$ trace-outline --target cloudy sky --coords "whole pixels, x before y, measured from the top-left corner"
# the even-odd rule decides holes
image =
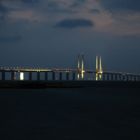
[[[91,68],[95,68],[95,55],[101,55],[103,60],[103,68],[106,70],[119,71],[140,72],[140,0],[0,0],[0,66],[20,66],[43,67],[76,67],[76,58],[79,53],[85,54],[86,63],[86,67]]]

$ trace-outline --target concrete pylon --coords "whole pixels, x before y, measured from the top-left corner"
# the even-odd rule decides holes
[[[77,75],[77,79],[80,80],[84,79],[85,68],[84,61],[84,55],[82,54],[83,55],[78,55],[78,62],[77,69],[78,71]]]
[[[99,69],[100,73],[103,73],[102,64],[102,62],[101,55],[99,59],[101,59],[98,61],[100,61],[99,65]]]
[[[98,71],[99,67],[98,60],[98,56],[96,56],[96,74]]]
[[[80,77],[80,55],[78,55],[78,59],[77,70],[77,78],[79,81]]]
[[[102,66],[102,61],[101,56],[96,56],[96,80],[95,78],[96,81],[101,80],[102,80],[103,71]]]
[[[81,65],[81,79],[84,79],[85,68],[84,63],[84,55],[81,56],[82,58],[81,62],[82,60]]]

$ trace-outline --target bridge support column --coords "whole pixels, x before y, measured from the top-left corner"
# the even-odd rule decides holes
[[[132,81],[135,81],[134,75],[132,75]]]
[[[48,72],[45,72],[45,79],[47,82],[48,78]]]
[[[128,81],[130,81],[130,75],[126,75],[128,76]]]
[[[105,79],[106,81],[109,80],[108,74],[105,74]]]
[[[32,78],[32,72],[29,72],[29,79],[31,82]]]
[[[102,80],[105,81],[106,79],[106,74],[104,72],[102,75]]]
[[[11,80],[16,80],[16,74],[13,70],[11,73]]]
[[[20,79],[21,81],[24,80],[24,74],[25,73],[21,72],[18,74],[20,75]]]
[[[127,80],[130,81],[130,75],[127,75]]]
[[[130,80],[133,81],[133,75],[130,75]]]
[[[120,77],[120,81],[123,81],[123,75],[121,74],[118,76]]]
[[[136,76],[136,81],[138,81],[138,76]]]
[[[140,76],[138,76],[138,81],[140,81]]]
[[[55,80],[55,72],[52,72],[52,80]]]
[[[72,79],[73,81],[76,80],[76,73],[74,71],[72,74]]]
[[[133,75],[130,75],[130,81],[133,81]]]
[[[66,72],[66,80],[69,80],[69,72]]]
[[[92,80],[96,80],[95,74],[93,73],[89,73],[89,78],[87,79]]]
[[[114,79],[114,75],[112,73],[110,74],[111,80],[112,82]]]
[[[138,76],[136,76],[136,81],[138,81]]]
[[[5,71],[3,71],[1,72],[2,78],[2,80],[5,80]]]
[[[60,72],[59,75],[59,80],[62,80],[62,72]]]
[[[106,78],[108,82],[110,79],[110,74],[106,74]]]
[[[138,76],[134,75],[134,81],[137,81],[137,77]]]
[[[115,81],[118,81],[118,74],[115,74]]]
[[[93,72],[93,80],[97,81],[96,80],[96,73]]]
[[[125,81],[128,81],[128,75],[126,73],[125,77]]]
[[[122,77],[123,81],[126,81],[126,75],[123,74],[122,76],[123,78]]]
[[[37,72],[37,79],[39,82],[40,78],[40,72]]]
[[[130,76],[131,81],[135,80],[133,79],[133,75]]]

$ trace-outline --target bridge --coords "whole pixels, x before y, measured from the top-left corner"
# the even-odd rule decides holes
[[[77,68],[75,69],[68,68],[64,69],[56,68],[32,68],[14,67],[0,67],[0,80],[4,81],[9,80],[20,80],[18,81],[28,80],[32,81],[33,80],[42,80],[46,81],[57,80],[73,80],[71,81],[78,80],[85,80],[104,81],[140,81],[140,74],[127,73],[121,72],[117,72],[103,71],[102,65],[102,61],[100,56],[96,56],[96,66],[95,70],[85,69],[85,65],[84,64],[85,60],[84,59],[84,55],[79,55],[78,58]]]

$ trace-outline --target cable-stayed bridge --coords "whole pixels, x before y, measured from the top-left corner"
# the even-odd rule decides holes
[[[79,55],[78,58],[77,68],[73,69],[69,68],[46,68],[34,68],[16,67],[0,67],[0,80],[22,80],[20,81],[27,80],[44,80],[46,81],[51,80],[55,81],[54,80],[85,80],[104,81],[140,81],[140,74],[136,74],[130,73],[119,72],[103,71],[102,62],[102,60],[100,56],[96,56],[96,66],[95,70],[87,69],[86,69],[84,64],[85,62],[84,55]]]

